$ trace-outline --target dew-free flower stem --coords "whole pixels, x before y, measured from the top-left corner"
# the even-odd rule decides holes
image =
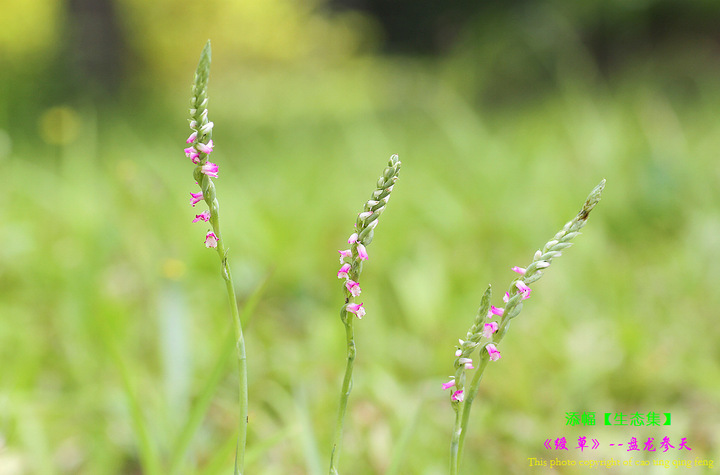
[[[366,202],[362,212],[358,214],[355,225],[355,231],[348,240],[351,247],[345,250],[339,250],[341,267],[337,273],[337,277],[344,280],[343,291],[346,298],[340,314],[346,333],[347,357],[346,368],[341,390],[340,401],[331,451],[329,475],[338,475],[338,469],[345,417],[353,382],[353,371],[356,354],[356,348],[354,336],[354,317],[361,319],[366,313],[362,303],[356,303],[355,299],[362,293],[359,283],[363,262],[369,259],[366,247],[372,242],[374,230],[378,223],[378,219],[385,209],[398,176],[401,164],[397,155],[393,155],[377,182],[376,189],[372,194],[370,199]]]
[[[232,323],[234,328],[235,344],[238,363],[239,407],[239,422],[234,473],[239,475],[243,474],[248,420],[248,395],[246,351],[241,321],[231,272],[228,260],[228,253],[220,228],[219,203],[217,199],[215,185],[212,179],[218,178],[219,166],[209,161],[209,156],[213,152],[214,144],[212,138],[213,122],[208,121],[208,100],[207,89],[211,59],[211,49],[209,40],[202,52],[195,75],[189,121],[192,132],[185,143],[191,145],[183,151],[195,166],[193,177],[201,189],[201,193],[191,193],[190,205],[194,206],[201,201],[205,201],[209,209],[195,216],[194,222],[208,222],[212,229],[206,233],[205,244],[206,248],[215,248],[221,263],[221,274],[225,282],[230,306]]]

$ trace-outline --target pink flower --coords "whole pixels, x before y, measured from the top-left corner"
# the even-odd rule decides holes
[[[358,255],[361,260],[368,260],[369,258],[365,246],[362,244],[358,243],[357,245],[357,249]]]
[[[210,218],[210,212],[211,211],[207,210],[200,214],[196,215],[192,222],[195,223],[199,221],[201,221],[208,222]]]
[[[463,390],[459,390],[455,392],[454,392],[451,397],[452,401],[455,401],[460,402],[464,400],[464,394]]]
[[[208,232],[206,235],[205,244],[206,248],[215,248],[217,247],[218,239],[216,235],[212,232]]]
[[[201,142],[196,145],[196,148],[201,152],[205,154],[210,154],[213,150],[214,144],[212,140],[210,140],[207,144],[201,143]]]
[[[362,212],[358,215],[361,221],[363,221],[373,214],[373,212],[371,211],[364,211],[366,212]]]
[[[346,305],[346,308],[349,312],[354,313],[360,320],[366,313],[362,303],[359,304],[353,303]]]
[[[504,308],[499,308],[492,305],[491,306],[488,312],[488,317],[491,319],[493,315],[502,316],[504,312]]]
[[[351,250],[347,249],[349,250],[341,250],[337,251],[340,253],[340,262],[341,264],[344,263],[345,258],[349,258],[353,255],[352,254]]]
[[[190,192],[191,196],[190,204],[194,206],[200,201],[203,200],[203,194],[202,192],[200,193],[191,193]]]
[[[339,278],[343,278],[347,279],[348,277],[348,273],[351,269],[351,265],[347,263],[346,263],[341,266],[341,267],[337,274],[338,279]]]
[[[199,161],[199,155],[194,147],[189,147],[185,149],[184,150],[184,151],[187,157],[190,158],[193,163],[197,164]]]
[[[500,359],[501,355],[494,344],[488,344],[486,347],[487,350],[491,361],[496,361]]]
[[[462,351],[461,349],[457,349],[455,353],[456,358],[457,357],[460,357],[462,355]]]
[[[347,280],[345,283],[346,288],[350,292],[352,296],[356,297],[360,295],[361,291],[361,287],[360,287],[359,283],[356,282],[351,280]]]
[[[446,383],[445,382],[442,386],[443,390],[445,390],[451,387],[455,386],[456,383],[454,379],[452,379]]]
[[[458,362],[463,365],[467,370],[474,369],[473,363],[471,358],[459,358]]]
[[[358,234],[356,233],[354,233],[349,237],[348,242],[350,244],[352,244],[358,241]]]
[[[503,297],[503,301],[506,303],[508,303],[510,299],[510,295],[509,292],[506,292]]]
[[[216,178],[218,178],[218,166],[215,164],[211,162],[206,162],[201,168],[201,172],[209,177]]]
[[[498,323],[494,322],[492,322],[484,324],[483,335],[486,338],[491,338],[494,333],[498,330]]]
[[[522,275],[525,275],[526,271],[526,269],[518,266],[514,266],[512,269],[513,271],[518,273]]]
[[[196,140],[197,136],[197,132],[193,132],[188,138],[186,141],[187,144],[191,144],[192,143]]]
[[[523,299],[528,299],[530,295],[531,291],[531,290],[525,283],[521,281],[517,281],[515,285],[523,296]]]

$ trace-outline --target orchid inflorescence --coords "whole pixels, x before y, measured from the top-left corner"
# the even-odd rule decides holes
[[[522,309],[524,301],[530,298],[532,289],[528,286],[542,277],[544,269],[549,267],[553,259],[562,255],[562,251],[572,245],[571,241],[585,224],[590,212],[600,200],[605,184],[604,179],[592,191],[577,216],[566,224],[553,238],[534,254],[532,261],[526,268],[515,266],[510,269],[521,276],[511,282],[509,290],[503,296],[504,308],[498,308],[491,304],[492,292],[491,285],[487,288],[481,300],[480,308],[464,340],[460,339],[455,351],[455,375],[447,382],[442,385],[443,390],[453,388],[450,394],[452,406],[456,413],[456,420],[451,449],[451,475],[458,474],[458,467],[472,403],[477,392],[485,368],[489,361],[498,361],[502,356],[496,345],[501,341],[507,331],[511,319],[517,317]],[[479,363],[469,388],[465,388],[467,370],[476,369],[472,357],[476,349],[480,350]],[[497,317],[497,321],[492,320]]]
[[[193,207],[199,202],[203,200],[207,203],[209,209],[195,216],[192,222],[209,222],[214,230],[206,232],[205,243],[206,248],[217,248],[219,236],[219,226],[217,218],[218,206],[215,188],[212,178],[218,178],[218,165],[208,160],[214,148],[212,133],[214,123],[208,120],[208,106],[207,87],[209,76],[209,49],[208,51],[208,61],[201,61],[196,72],[194,84],[192,90],[189,125],[192,132],[185,142],[190,146],[184,149],[184,154],[196,165],[193,176],[201,189],[200,193],[191,193],[190,203]]]
[[[330,474],[337,475],[344,420],[352,384],[353,367],[356,354],[352,314],[361,319],[366,313],[362,303],[356,303],[355,298],[359,296],[362,291],[359,282],[363,262],[369,259],[366,247],[372,242],[374,231],[378,223],[378,219],[385,209],[398,176],[401,164],[397,155],[392,155],[370,198],[365,204],[362,212],[358,214],[355,224],[355,229],[347,241],[351,245],[349,249],[339,250],[341,266],[336,276],[344,282],[343,289],[345,297],[345,301],[341,311],[341,318],[346,330],[347,356],[346,369],[341,392],[340,402],[331,455],[330,468]]]
[[[343,321],[347,311],[361,319],[366,313],[362,303],[358,304],[354,302],[354,298],[360,295],[362,290],[358,282],[362,267],[362,262],[369,259],[366,247],[371,243],[380,216],[384,211],[397,178],[401,164],[397,155],[392,155],[386,168],[377,183],[377,188],[372,194],[371,198],[365,203],[363,211],[359,213],[354,226],[355,230],[346,242],[351,245],[350,249],[339,250],[341,267],[337,273],[338,279],[344,279],[344,285],[346,297],[343,315]]]
[[[193,207],[202,200],[206,202],[208,209],[196,215],[192,222],[208,222],[212,229],[207,231],[205,238],[205,246],[216,250],[220,258],[222,276],[225,281],[234,329],[236,354],[238,362],[238,401],[239,405],[238,436],[234,474],[241,475],[244,471],[244,458],[247,436],[248,405],[247,362],[244,338],[230,266],[228,262],[228,252],[224,245],[220,230],[219,207],[213,178],[218,178],[218,165],[208,160],[215,146],[212,138],[213,122],[208,121],[208,95],[207,90],[211,59],[211,46],[209,40],[202,52],[195,74],[191,100],[189,125],[192,131],[185,144],[190,145],[184,149],[185,154],[195,166],[193,176],[200,189],[200,193],[191,193],[190,203]]]

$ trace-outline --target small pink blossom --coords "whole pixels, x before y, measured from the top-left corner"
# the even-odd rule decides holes
[[[459,358],[458,362],[463,365],[467,370],[474,369],[473,362],[471,358]]]
[[[484,324],[483,335],[487,339],[491,338],[494,333],[497,332],[498,328],[499,327],[497,322],[492,322]]]
[[[216,235],[212,232],[209,232],[206,234],[205,245],[208,248],[216,248],[218,243],[218,239]]]
[[[191,134],[186,141],[187,144],[191,144],[192,143],[196,140],[197,136],[197,132],[192,132]]]
[[[488,344],[486,347],[487,350],[491,361],[496,361],[500,359],[501,355],[494,344]]]
[[[210,218],[210,212],[211,211],[207,210],[200,214],[196,215],[192,222],[195,223],[199,221],[201,221],[208,222]]]
[[[452,394],[451,399],[452,401],[461,402],[464,400],[464,392],[463,390],[459,390],[457,391],[456,391]]]
[[[196,148],[201,152],[205,154],[210,154],[213,150],[214,144],[212,140],[210,140],[207,145],[201,142],[197,144],[196,143]]]
[[[523,300],[529,298],[531,291],[531,290],[525,283],[521,281],[517,281],[515,285],[522,295],[523,296]]]
[[[508,303],[510,299],[510,295],[509,292],[506,292],[503,297],[503,301],[506,303]]]
[[[347,280],[345,283],[346,289],[350,292],[352,296],[356,297],[360,295],[361,291],[361,287],[360,287],[359,283],[356,282],[352,280]]]
[[[214,178],[218,178],[218,166],[214,163],[210,162],[206,162],[201,168],[201,172],[209,177]]]
[[[359,213],[358,217],[359,217],[362,222],[374,213],[371,211],[366,211],[364,212]]]
[[[452,379],[446,383],[442,384],[443,391],[444,390],[445,390],[454,386],[455,386],[456,383],[454,379]]]
[[[499,308],[492,305],[491,306],[488,312],[488,317],[491,318],[495,315],[498,316],[502,316],[504,312],[504,308]]]
[[[343,278],[347,279],[348,277],[348,273],[351,269],[351,265],[347,263],[346,263],[341,266],[341,267],[337,274],[338,279],[339,278]]]
[[[369,258],[365,246],[362,244],[358,243],[357,245],[357,249],[358,255],[361,260],[368,260]]]
[[[457,357],[460,357],[462,355],[462,351],[461,349],[457,349],[455,353],[456,358]]]
[[[349,237],[348,242],[350,244],[356,243],[358,240],[358,234],[356,233],[354,233]]]
[[[518,266],[511,267],[513,271],[518,273],[522,275],[525,275],[526,271],[526,269]]]
[[[359,304],[353,303],[346,305],[346,308],[349,312],[354,313],[360,320],[366,313],[362,303]]]
[[[203,199],[203,194],[202,192],[200,193],[191,193],[190,192],[191,196],[190,204],[194,206]]]
[[[340,262],[341,264],[344,263],[345,258],[349,258],[353,255],[352,254],[351,250],[347,249],[349,250],[341,250],[337,251],[340,253]]]
[[[184,151],[187,157],[190,158],[193,163],[196,164],[199,162],[199,155],[194,147],[189,147],[185,149],[184,150]]]

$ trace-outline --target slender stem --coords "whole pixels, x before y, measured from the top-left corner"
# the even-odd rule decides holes
[[[459,465],[459,458],[462,428],[460,424],[464,408],[464,404],[459,404],[456,408],[456,414],[451,443],[451,458],[450,475],[458,475]]]
[[[475,373],[469,388],[466,392],[465,399],[462,405],[462,416],[459,429],[459,440],[457,454],[457,460],[454,464],[458,467],[462,457],[464,445],[472,404],[479,390],[479,386],[485,369],[489,362],[489,354],[485,351],[481,350],[482,354],[478,369]]]
[[[329,474],[332,475],[338,475],[338,466],[341,446],[345,415],[352,386],[352,376],[356,351],[354,339],[353,316],[347,314],[347,310],[343,309],[346,333],[347,347],[347,364],[340,397],[340,402],[333,441]]]
[[[238,363],[239,395],[239,423],[235,465],[234,471],[235,475],[242,475],[244,468],[244,461],[247,436],[248,414],[248,398],[247,365],[246,352],[241,321],[231,272],[228,263],[227,252],[222,241],[222,236],[218,240],[217,251],[221,258],[222,272],[223,279],[225,280],[230,306],[231,314],[234,326],[235,342]]]

